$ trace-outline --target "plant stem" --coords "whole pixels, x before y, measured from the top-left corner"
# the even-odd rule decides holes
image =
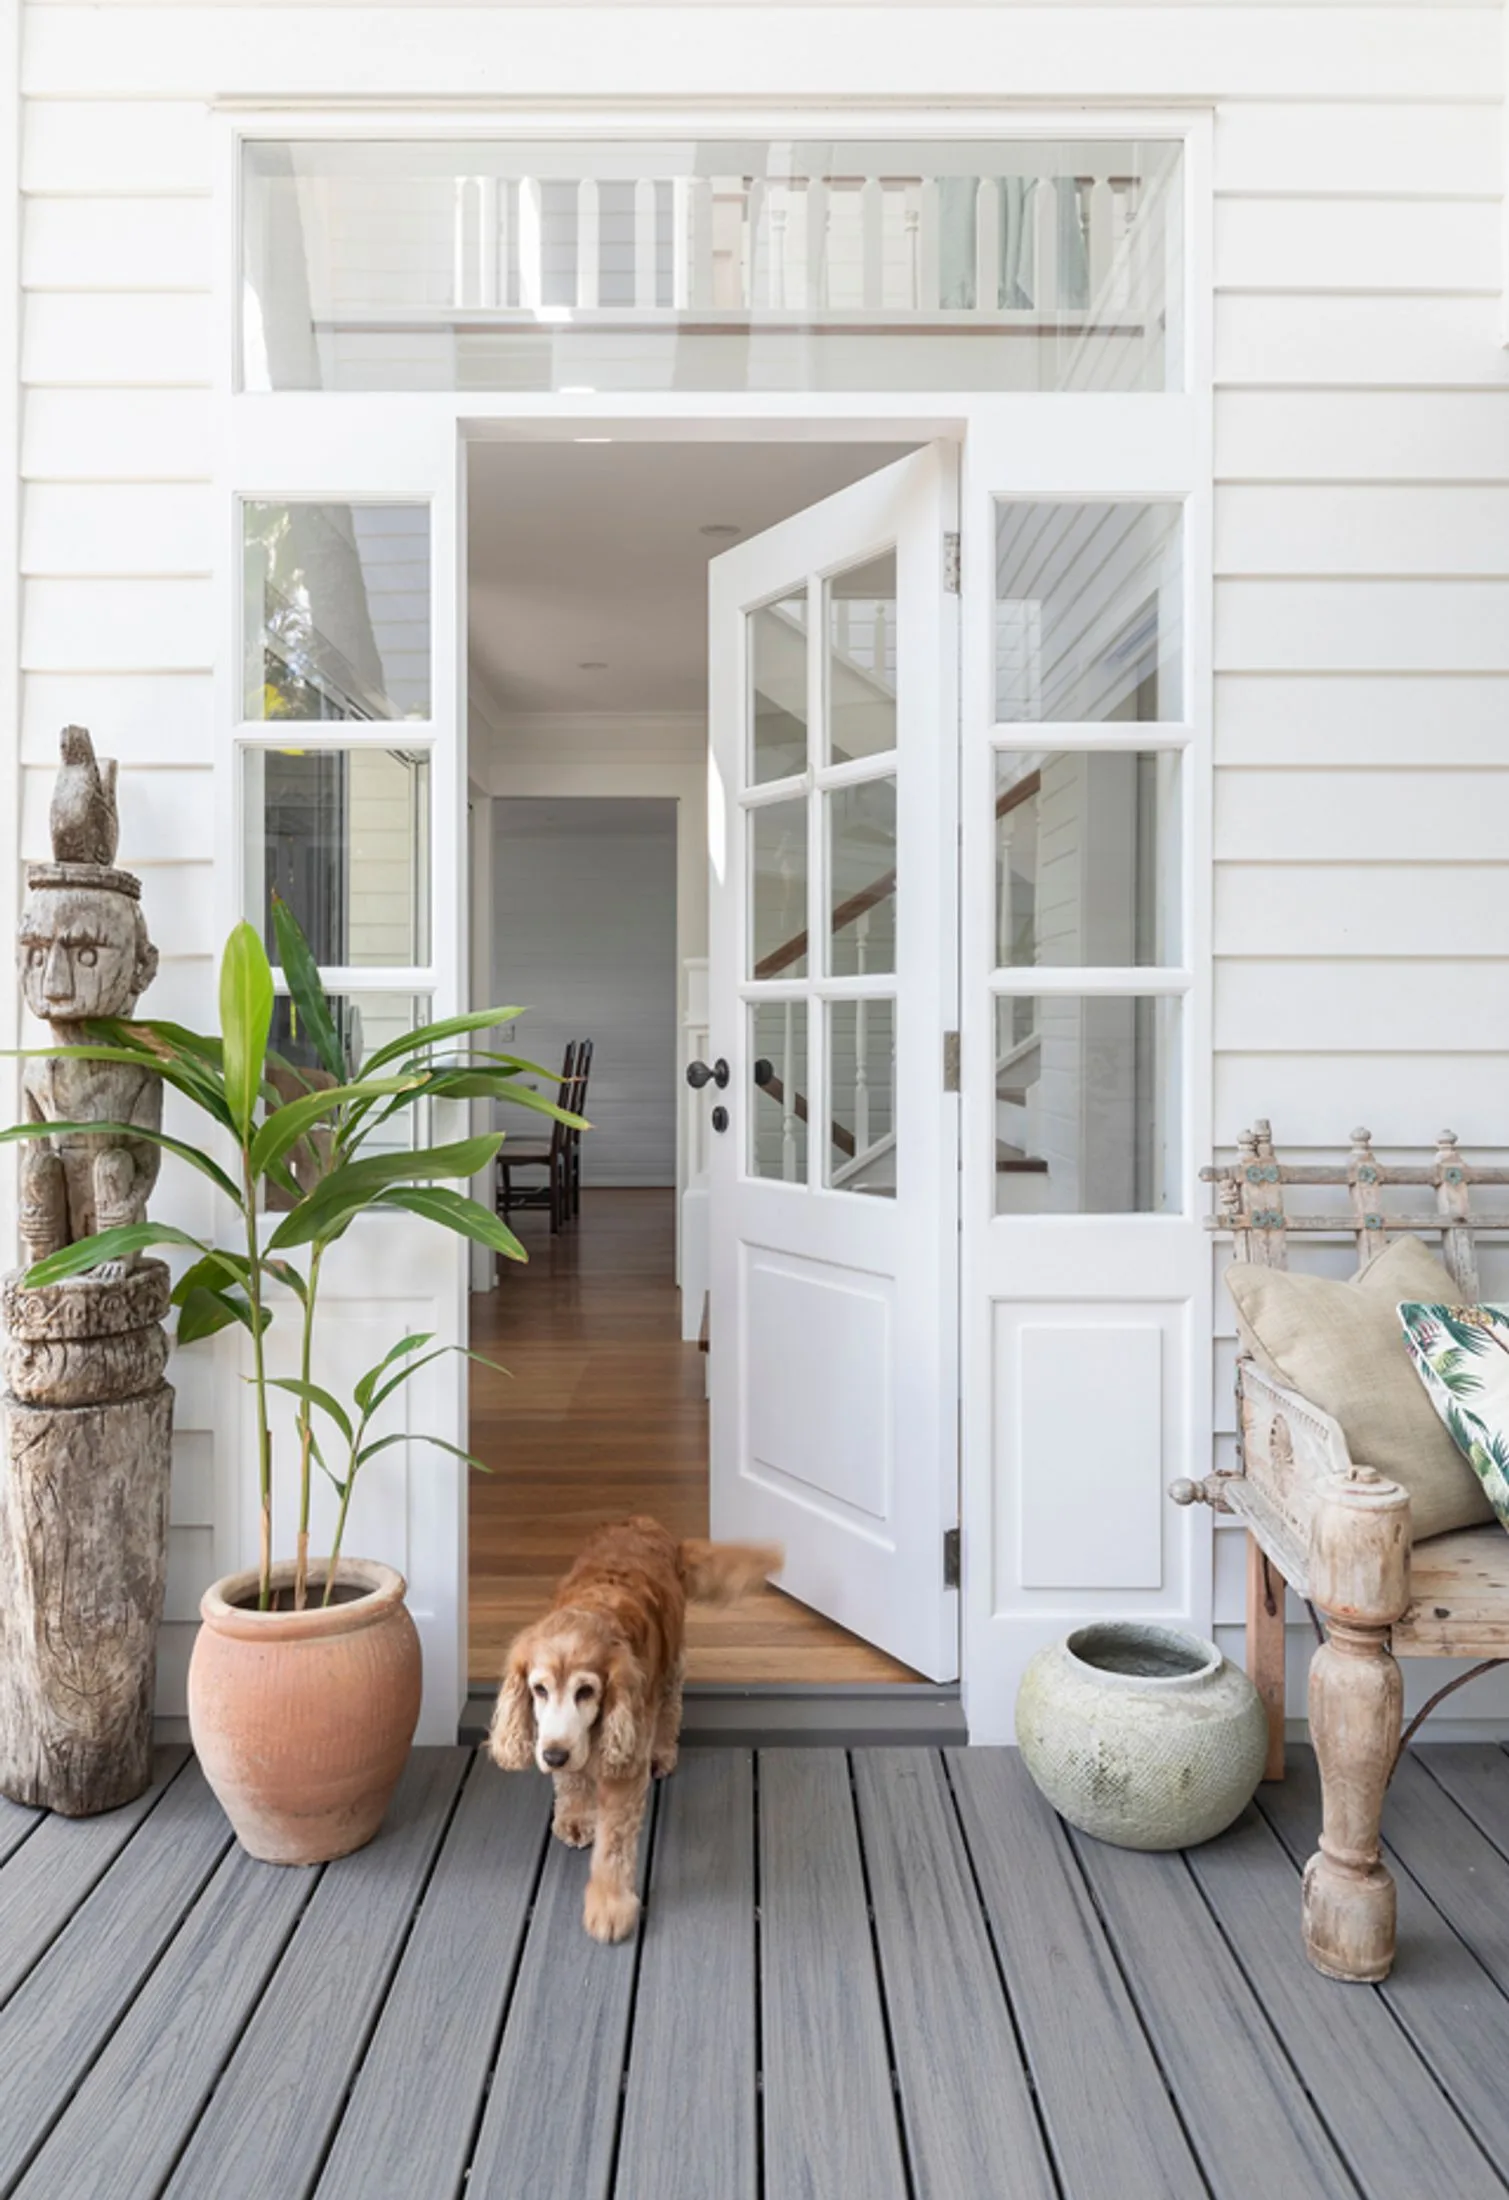
[[[301,1399],[299,1509],[294,1592],[294,1609],[302,1611],[306,1605],[311,1491],[312,1409],[306,1392],[311,1378],[313,1327],[322,1248],[317,1243],[312,1252],[307,1279],[301,1347],[301,1377],[306,1393]]]
[[[332,1598],[345,1529],[347,1514],[358,1470],[360,1454],[368,1424],[368,1415],[363,1413],[357,1424],[350,1446],[346,1475],[329,1557],[325,1589],[322,1604],[328,1607]]]
[[[247,1295],[252,1317],[254,1373],[258,1427],[260,1504],[261,1508],[259,1610],[267,1611],[271,1604],[272,1528],[272,1463],[263,1336],[262,1267],[257,1232],[256,1188],[251,1169],[249,1146],[244,1142],[241,1152],[248,1254]]]

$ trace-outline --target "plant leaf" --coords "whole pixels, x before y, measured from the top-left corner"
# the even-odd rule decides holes
[[[434,1360],[450,1352],[455,1352],[500,1374],[508,1375],[509,1371],[470,1348],[457,1345],[439,1346],[419,1360],[411,1362],[397,1372],[377,1392],[371,1401],[370,1414],[374,1416],[383,1403],[414,1374]]]
[[[215,1248],[183,1272],[174,1288],[171,1297],[171,1304],[182,1306],[193,1289],[201,1287],[214,1291],[225,1289],[228,1281],[238,1283],[245,1289],[250,1276],[250,1263],[247,1257]]]
[[[177,1345],[185,1346],[217,1333],[233,1323],[239,1323],[250,1332],[255,1326],[250,1302],[242,1294],[195,1285],[182,1299],[175,1337]],[[265,1329],[272,1317],[269,1309],[263,1307],[260,1328]]]
[[[487,1165],[502,1143],[500,1134],[491,1133],[439,1147],[371,1156],[345,1163],[326,1176],[281,1223],[270,1240],[270,1249],[281,1250],[335,1234],[357,1214],[377,1201],[377,1195],[390,1185],[438,1176],[469,1177]]]
[[[196,1238],[168,1224],[147,1222],[117,1226],[67,1247],[33,1264],[22,1279],[27,1289],[41,1288],[157,1245],[172,1244],[190,1247],[204,1255],[211,1250]]]
[[[253,1141],[250,1159],[254,1174],[260,1175],[298,1143],[313,1124],[354,1098],[374,1098],[415,1089],[419,1079],[396,1078],[387,1080],[362,1081],[318,1089],[297,1100],[285,1102],[268,1112]]]
[[[260,1095],[274,1000],[272,973],[263,943],[251,925],[243,920],[233,928],[223,953],[220,977],[220,1011],[226,1097],[234,1126],[244,1143],[250,1140],[256,1104]]]
[[[529,1256],[517,1237],[494,1212],[468,1197],[440,1186],[421,1185],[390,1188],[378,1195],[378,1204],[398,1207],[439,1224],[510,1259],[525,1263]]]
[[[447,1440],[421,1432],[415,1433],[402,1432],[375,1440],[357,1455],[355,1464],[359,1467],[378,1452],[402,1443],[427,1443],[445,1451],[481,1472],[489,1474],[493,1471],[483,1460]]]
[[[329,1391],[314,1383],[307,1383],[295,1377],[268,1377],[269,1386],[278,1388],[294,1396],[307,1405],[317,1405],[330,1416],[348,1443],[352,1442],[353,1434],[351,1422],[342,1405]]]
[[[369,1408],[373,1387],[385,1371],[396,1359],[420,1349],[431,1342],[435,1332],[407,1335],[389,1350],[379,1362],[363,1373],[354,1386],[353,1393],[356,1404],[365,1413]]]
[[[242,1197],[232,1179],[202,1150],[160,1131],[128,1123],[108,1121],[62,1122],[50,1120],[42,1123],[24,1123],[0,1130],[0,1143],[63,1135],[85,1135],[140,1140],[173,1154],[206,1176],[244,1212]]]
[[[272,914],[280,964],[295,1008],[302,1019],[323,1068],[341,1084],[348,1082],[352,1071],[332,1017],[314,956],[292,908],[275,891],[272,896]]]
[[[292,1292],[302,1305],[307,1304],[308,1290],[304,1276],[292,1263],[279,1259],[265,1258],[263,1264],[267,1272]]]
[[[370,1075],[389,1061],[400,1059],[406,1054],[432,1046],[446,1038],[508,1022],[526,1012],[519,1007],[502,1007],[477,1011],[422,1026],[393,1040],[368,1057],[362,1066],[363,1075]]]

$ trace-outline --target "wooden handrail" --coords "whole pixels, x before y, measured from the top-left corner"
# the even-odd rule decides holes
[[[997,797],[994,814],[998,820],[1036,796],[1041,789],[1041,770],[1034,770]]]
[[[855,1158],[856,1148],[853,1134],[835,1119],[830,1124],[831,1139],[834,1146],[848,1158]],[[784,1105],[785,1091],[783,1081],[773,1073],[760,1088],[779,1105]],[[797,1092],[793,1095],[792,1110],[797,1119],[805,1123],[809,1120],[807,1097]]]
[[[897,873],[893,868],[840,904],[832,911],[831,930],[838,932],[855,922],[895,892]],[[806,927],[767,954],[755,965],[754,978],[758,981],[776,977],[808,951],[809,933]]]

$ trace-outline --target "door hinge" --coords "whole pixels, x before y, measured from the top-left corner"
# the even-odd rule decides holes
[[[961,540],[959,532],[945,532],[943,539],[943,571],[945,592],[959,595],[961,588]]]
[[[945,1531],[943,1539],[943,1580],[945,1588],[958,1588],[960,1584],[960,1530],[956,1527]]]
[[[948,1031],[943,1034],[943,1089],[945,1093],[958,1093],[961,1089],[961,1041],[959,1031]]]

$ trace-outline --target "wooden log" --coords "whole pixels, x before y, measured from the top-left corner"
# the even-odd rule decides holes
[[[161,1378],[164,1334],[148,1314],[165,1311],[169,1279],[164,1265],[153,1262],[114,1283],[91,1277],[37,1293],[6,1285],[13,1377],[18,1353],[28,1369],[50,1355],[67,1371],[66,1393],[89,1402],[52,1405],[9,1394],[2,1400],[8,1456],[0,1491],[0,1794],[75,1817],[117,1808],[145,1791],[151,1779],[157,1636],[165,1585],[173,1391]]]

